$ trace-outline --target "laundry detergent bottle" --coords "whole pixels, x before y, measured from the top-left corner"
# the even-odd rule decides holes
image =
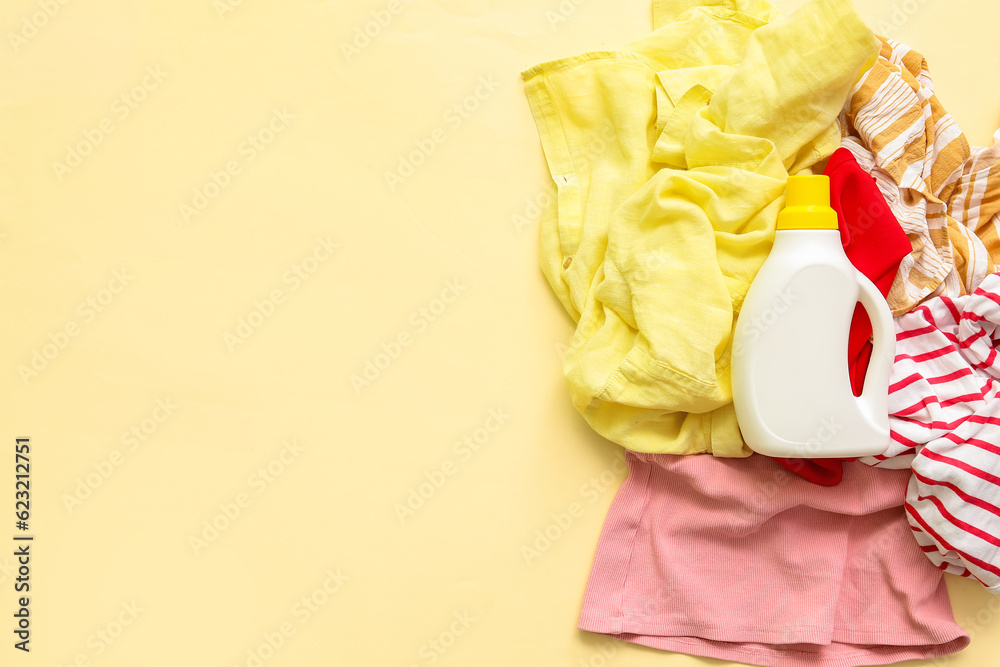
[[[751,450],[774,457],[825,458],[871,456],[883,453],[890,443],[887,403],[889,375],[895,352],[895,334],[891,312],[879,289],[850,263],[842,247],[837,213],[830,206],[830,184],[826,175],[791,176],[786,185],[785,206],[778,216],[773,248],[749,288],[735,324],[731,371],[733,401],[741,433]],[[849,377],[848,340],[853,312],[860,301],[873,324],[873,349],[861,396],[854,396]]]

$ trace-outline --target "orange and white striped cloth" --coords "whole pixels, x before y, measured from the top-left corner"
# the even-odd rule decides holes
[[[890,380],[889,406],[892,443],[885,455],[860,459],[865,464],[887,468],[912,468],[905,504],[908,521],[920,547],[940,570],[979,580],[991,593],[1000,593],[1000,352],[1000,272],[987,276],[971,294],[954,298],[943,296],[930,299],[912,311],[895,319],[897,332],[896,355]]]
[[[924,56],[898,42],[880,36],[882,45],[877,61],[856,83],[841,115],[842,145],[852,151],[860,166],[871,174],[912,243],[912,253],[903,260],[887,300],[895,316],[906,312],[928,298],[939,295],[955,297],[973,292],[1000,260],[1000,129],[991,147],[972,147],[936,96]]]

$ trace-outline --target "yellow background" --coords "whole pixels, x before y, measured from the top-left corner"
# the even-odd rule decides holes
[[[0,11],[0,303],[3,448],[12,453],[15,436],[30,436],[32,445],[32,652],[13,650],[13,545],[0,551],[0,665],[252,665],[269,636],[278,645],[260,665],[671,665],[724,664],[620,643],[574,628],[600,525],[622,475],[614,446],[594,435],[571,406],[560,368],[572,327],[538,271],[534,203],[547,197],[548,177],[518,73],[524,66],[589,50],[615,48],[650,31],[647,0],[483,1],[470,0],[270,1],[7,0]],[[900,0],[858,3],[870,25],[926,54],[941,98],[975,144],[987,143],[1000,118],[995,34],[1000,5],[983,0]],[[957,619],[974,635],[972,645],[949,664],[985,665],[1000,647],[999,605],[973,582],[949,578]],[[13,453],[4,458],[2,543],[13,544]],[[523,548],[572,507],[579,510],[558,538],[529,559]],[[413,513],[399,514],[412,490],[427,496]],[[412,175],[386,182],[416,150]],[[191,214],[198,192],[208,204]]]

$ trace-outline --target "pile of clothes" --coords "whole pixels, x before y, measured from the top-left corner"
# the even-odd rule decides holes
[[[584,596],[579,628],[658,648],[760,665],[867,665],[946,655],[968,646],[969,636],[955,623],[942,573],[974,578],[991,592],[1000,592],[1000,305],[1000,131],[990,148],[972,147],[936,97],[924,57],[901,43],[872,34],[847,0],[813,0],[785,18],[764,0],[653,0],[654,32],[620,50],[591,52],[529,67],[521,75],[555,190],[540,218],[540,263],[547,281],[577,326],[563,365],[574,406],[597,432],[625,448],[629,471],[608,512]],[[741,437],[732,402],[729,368],[733,330],[747,289],[770,249],[788,175],[827,173],[846,255],[882,291],[894,316],[898,336],[889,397],[892,445],[884,455],[860,459],[774,459],[753,453]],[[860,305],[851,324],[847,372],[859,394],[871,353],[871,324]]]

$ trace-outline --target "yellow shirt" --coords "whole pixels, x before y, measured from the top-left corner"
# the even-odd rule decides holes
[[[783,20],[764,0],[654,1],[654,32],[619,51],[599,51],[536,65],[521,73],[556,193],[540,217],[540,264],[545,277],[577,326],[563,365],[574,405],[598,433],[634,451],[682,454],[710,452],[718,456],[747,456],[732,407],[729,368],[732,329],[746,290],[770,249],[787,176],[826,158],[839,146],[841,134],[836,119],[864,63],[878,53],[879,42],[854,11],[849,0],[814,0]]]

